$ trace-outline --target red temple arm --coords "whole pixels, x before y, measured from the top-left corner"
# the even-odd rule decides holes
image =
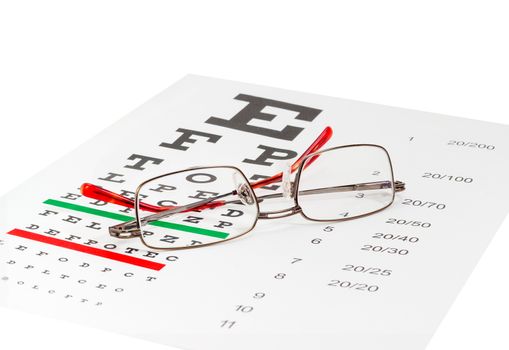
[[[81,193],[86,197],[130,208],[134,208],[135,204],[133,200],[121,195],[89,183],[84,183],[81,187]],[[298,159],[291,165],[291,173],[295,172],[299,167],[305,157],[319,150],[332,136],[332,128],[326,127],[318,137]],[[250,184],[253,189],[259,188],[275,182],[278,182],[282,180],[282,172],[281,172],[273,176]],[[146,203],[140,202],[140,209],[145,211],[154,212],[160,212],[175,208],[174,206],[156,206]],[[194,210],[209,209],[224,205],[225,201],[215,201],[193,209]],[[306,163],[305,168],[306,168],[320,156],[318,155],[314,156]]]
[[[134,200],[133,200],[121,195],[89,183],[84,183],[81,187],[81,193],[86,197],[110,203],[119,205],[130,208],[134,208]],[[176,208],[176,206],[156,206],[142,202],[140,202],[140,209],[145,211],[154,212],[160,212]],[[194,210],[209,209],[224,205],[225,201],[215,201],[193,209]]]
[[[291,173],[295,172],[301,164],[304,158],[310,154],[316,152],[328,142],[332,136],[333,132],[331,127],[326,127],[322,132],[317,138],[299,158],[292,164],[291,169]],[[272,183],[281,181],[282,179],[283,173],[281,172],[273,176],[250,184],[253,189],[260,188]],[[305,168],[312,164],[320,155],[317,155],[313,157],[306,163]]]

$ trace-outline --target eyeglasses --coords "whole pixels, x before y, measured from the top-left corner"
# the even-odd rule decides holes
[[[84,196],[134,209],[136,218],[109,228],[110,236],[125,239],[139,237],[146,246],[153,249],[172,250],[202,247],[227,241],[243,236],[252,230],[259,219],[274,219],[300,214],[308,220],[320,222],[336,222],[359,218],[379,212],[392,204],[396,193],[405,189],[405,184],[400,181],[394,181],[393,170],[389,154],[382,146],[371,144],[357,144],[341,146],[320,150],[332,135],[332,129],[328,126],[303,154],[285,171],[251,184],[241,170],[232,166],[195,167],[158,176],[141,183],[136,190],[134,200],[88,183],[81,185],[81,191]],[[280,210],[261,212],[259,203],[270,199],[286,197],[293,201],[293,206]],[[282,192],[265,195],[256,195],[255,190],[275,183],[281,183]],[[296,176],[291,180],[293,172]]]

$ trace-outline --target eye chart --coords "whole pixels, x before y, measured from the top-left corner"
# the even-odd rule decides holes
[[[509,210],[509,189],[504,185],[509,169],[508,126],[189,75],[0,200],[0,301],[5,305],[189,349],[373,349],[423,349]],[[328,125],[335,131],[326,147],[360,143],[376,143],[386,148],[392,159],[395,179],[406,182],[406,191],[397,192],[393,205],[368,217],[336,223],[310,222],[299,215],[273,220],[259,220],[252,232],[231,241],[197,249],[165,251],[145,247],[139,238],[120,240],[109,235],[108,227],[133,219],[134,209],[85,197],[79,192],[82,183],[91,183],[132,199],[138,184],[154,176],[195,166],[230,165],[240,168],[251,182],[275,175],[295,160]],[[256,193],[271,194],[282,190],[277,182]],[[191,186],[189,196],[199,196]]]

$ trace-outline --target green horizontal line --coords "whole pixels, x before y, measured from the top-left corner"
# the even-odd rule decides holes
[[[93,215],[112,219],[125,222],[136,219],[134,217],[92,208],[75,204],[52,199],[48,199],[42,203],[79,212],[87,213]],[[187,232],[218,238],[224,239],[228,237],[227,233],[190,226],[174,223],[159,221],[155,221],[148,224],[155,226],[171,229]]]
[[[87,207],[75,204],[65,202],[52,199],[48,199],[42,203],[54,206],[72,210],[90,214],[103,217],[125,222],[130,221],[135,219],[130,216],[114,213],[109,212],[97,209]]]

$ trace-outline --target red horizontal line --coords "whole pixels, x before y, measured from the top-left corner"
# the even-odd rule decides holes
[[[138,258],[121,254],[114,252],[83,245],[76,243],[38,234],[31,232],[18,229],[14,229],[7,233],[11,235],[28,239],[64,248],[109,259],[158,271],[166,266],[163,264]]]

